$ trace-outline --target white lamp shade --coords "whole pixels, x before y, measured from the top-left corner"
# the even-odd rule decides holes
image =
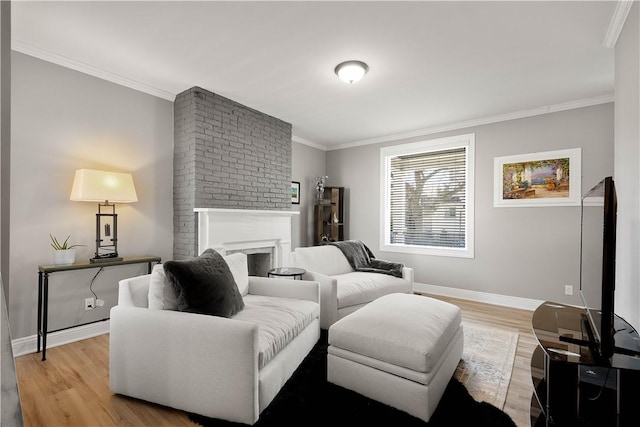
[[[75,201],[102,202],[108,201],[112,203],[124,203],[137,202],[138,200],[131,173],[121,173],[97,170],[85,169],[78,169],[75,174],[70,200]]]
[[[368,70],[368,66],[364,62],[358,61],[346,61],[336,66],[335,71],[339,78],[345,82],[351,84],[356,82],[360,80],[366,74]]]

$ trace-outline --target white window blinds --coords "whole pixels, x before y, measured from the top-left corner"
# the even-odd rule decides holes
[[[383,214],[384,218],[383,242],[384,250],[401,251],[443,255],[473,257],[472,237],[473,185],[473,135],[466,135],[456,138],[448,138],[392,147],[382,148],[383,181],[385,186]]]
[[[465,247],[465,239],[466,217],[465,212],[466,162],[465,147],[443,151],[393,157],[390,162],[391,181],[390,186],[391,243],[423,246],[446,247]]]

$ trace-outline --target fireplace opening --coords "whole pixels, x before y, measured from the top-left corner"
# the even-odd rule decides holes
[[[229,254],[239,252],[245,253],[247,257],[248,272],[249,276],[267,277],[269,269],[273,268],[273,248],[268,247],[266,248],[256,248],[237,250],[227,250],[226,253]]]
[[[250,276],[254,276],[267,277],[268,272],[271,268],[271,253],[254,253],[252,254],[247,254],[248,271]]]

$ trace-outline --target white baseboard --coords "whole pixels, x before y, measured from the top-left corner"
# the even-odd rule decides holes
[[[93,337],[104,334],[109,332],[109,320],[98,322],[80,326],[52,333],[47,333],[47,349]],[[12,347],[14,357],[37,352],[37,334],[31,336],[19,338],[12,340]]]
[[[414,289],[415,291],[481,302],[491,304],[533,311],[545,301],[482,292],[420,283],[414,283]],[[109,320],[102,322],[98,322],[47,334],[47,349],[104,334],[109,332]],[[19,356],[36,352],[37,348],[37,335],[32,335],[27,337],[19,338],[12,341],[13,352],[14,356]]]
[[[520,309],[534,311],[543,301],[525,298],[508,296],[469,290],[419,283],[414,283],[414,291],[469,300]]]

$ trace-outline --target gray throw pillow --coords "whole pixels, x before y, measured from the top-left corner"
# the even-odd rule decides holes
[[[230,317],[242,310],[244,306],[244,302],[227,263],[219,253],[212,249],[207,249],[199,257],[189,260],[176,260],[168,261],[163,264],[166,276],[175,292],[177,297],[178,310],[224,317]]]

